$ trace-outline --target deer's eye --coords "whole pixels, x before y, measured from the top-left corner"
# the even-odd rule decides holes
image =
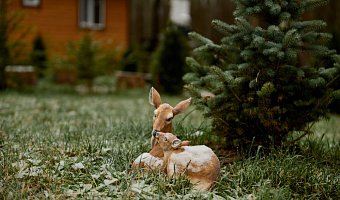
[[[156,114],[154,114],[154,118],[156,118]]]
[[[172,116],[170,119],[169,117],[166,121],[170,122],[172,120]]]
[[[166,137],[164,137],[164,141],[167,141],[169,139]]]

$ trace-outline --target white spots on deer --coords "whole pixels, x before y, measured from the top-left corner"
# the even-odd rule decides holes
[[[134,163],[138,166],[142,163],[143,163],[153,169],[160,168],[162,167],[164,162],[162,158],[155,157],[153,156],[149,153],[144,153],[135,159]]]
[[[156,109],[155,111],[154,109],[154,114],[153,118],[155,121],[155,117],[156,118],[158,113],[158,109]]]
[[[168,114],[166,120],[167,118],[167,121],[171,120],[173,117],[173,113],[170,113]]]
[[[172,174],[176,171],[176,173],[180,173],[185,171],[186,167],[193,172],[199,172],[207,168],[208,164],[210,163],[212,158],[214,154],[212,150],[208,147],[203,145],[198,145],[200,146],[183,146],[184,150],[183,152],[171,154],[169,161],[169,165],[170,169],[169,173]],[[184,167],[184,169],[174,169],[174,165]]]

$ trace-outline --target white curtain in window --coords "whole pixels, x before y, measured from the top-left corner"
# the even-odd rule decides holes
[[[81,28],[101,29],[104,28],[105,10],[105,0],[79,0],[79,20],[80,18],[79,24]]]

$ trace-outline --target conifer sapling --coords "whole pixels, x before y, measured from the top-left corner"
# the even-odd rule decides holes
[[[301,15],[312,8],[326,4],[328,0],[234,0],[237,6],[234,13],[235,19],[235,24],[228,24],[218,20],[212,20],[212,26],[223,34],[220,44],[216,44],[194,31],[188,35],[200,45],[194,51],[196,57],[190,57],[186,60],[192,71],[183,77],[187,84],[185,88],[193,96],[193,102],[203,112],[204,116],[212,119],[213,130],[220,136],[224,136],[229,145],[248,145],[252,144],[268,146],[273,144],[277,146],[281,145],[294,130],[304,134],[310,132],[310,126],[322,117],[326,117],[329,112],[328,106],[331,101],[340,96],[340,91],[332,89],[332,83],[339,77],[340,65],[340,57],[334,50],[330,50],[323,44],[332,38],[332,34],[316,32],[327,25],[322,20],[301,21]],[[306,51],[315,56],[317,62],[304,65],[299,62],[299,55],[301,51]],[[249,16],[256,16],[261,22],[261,26],[253,27],[248,20]],[[202,91],[208,91],[212,95],[204,96],[200,95]]]

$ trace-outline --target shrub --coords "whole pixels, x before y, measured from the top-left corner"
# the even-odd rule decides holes
[[[30,55],[32,64],[35,68],[36,69],[39,76],[40,77],[42,77],[46,68],[47,57],[46,52],[46,48],[42,37],[40,36],[42,35],[39,35],[34,39],[33,44],[33,48]]]
[[[94,41],[92,36],[90,34],[86,34],[80,41],[72,42],[67,43],[67,55],[63,57],[58,57],[53,60],[49,63],[52,67],[52,71],[59,74],[63,74],[67,76],[70,73],[76,77],[78,82],[82,83],[86,83],[89,87],[92,86],[93,79],[97,76],[106,75],[113,73],[113,71],[117,69],[118,64],[117,57],[117,48],[110,50],[106,48],[98,41]],[[73,83],[76,81],[72,78],[71,82]]]
[[[330,85],[339,77],[340,63],[340,56],[335,54],[335,50],[330,50],[322,44],[332,38],[331,34],[315,32],[316,30],[325,27],[326,23],[320,20],[306,21],[299,21],[304,12],[317,6],[325,4],[327,0],[292,1],[260,0],[235,0],[237,7],[234,13],[235,19],[235,24],[231,25],[218,20],[212,20],[212,26],[224,35],[220,44],[215,44],[210,40],[196,33],[190,33],[190,37],[201,45],[194,50],[198,58],[187,58],[187,64],[193,69],[191,73],[186,74],[185,79],[187,83],[186,88],[194,98],[194,102],[203,112],[204,116],[212,118],[212,128],[220,137],[224,137],[228,144],[239,146],[254,144],[268,146],[273,144],[277,146],[281,145],[294,130],[302,133],[301,137],[308,133],[313,124],[322,117],[326,117],[329,112],[328,105],[334,98],[339,97],[340,91],[335,91]],[[307,51],[313,54],[320,61],[306,66],[301,66],[298,58],[300,51]],[[262,20],[261,26],[253,27],[248,21],[249,16],[254,16]],[[211,95],[201,96],[201,90],[209,91]]]
[[[123,71],[136,72],[147,72],[147,66],[146,68],[149,58],[149,54],[145,48],[141,45],[132,45],[124,52],[120,61],[121,68]]]
[[[160,44],[156,50],[152,57],[151,66],[152,78],[154,86],[159,90],[163,92],[174,94],[181,93],[184,84],[182,78],[187,70],[187,66],[185,62],[185,57],[188,56],[188,46],[187,42],[185,38],[180,31],[171,24],[167,28],[163,33],[163,37]]]
[[[95,65],[95,55],[98,50],[98,44],[94,43],[92,37],[89,35],[85,35],[79,43],[71,43],[71,41],[68,45],[68,53],[69,53],[73,56],[73,60],[71,61],[76,68],[78,73],[78,79],[82,80],[86,82],[90,85],[92,84],[92,81],[96,74]]]
[[[53,81],[57,83],[58,84],[76,84],[77,78],[77,70],[75,66],[70,63],[69,58],[66,56],[59,56],[54,58],[48,62],[48,68],[49,72],[52,76],[53,77]]]

